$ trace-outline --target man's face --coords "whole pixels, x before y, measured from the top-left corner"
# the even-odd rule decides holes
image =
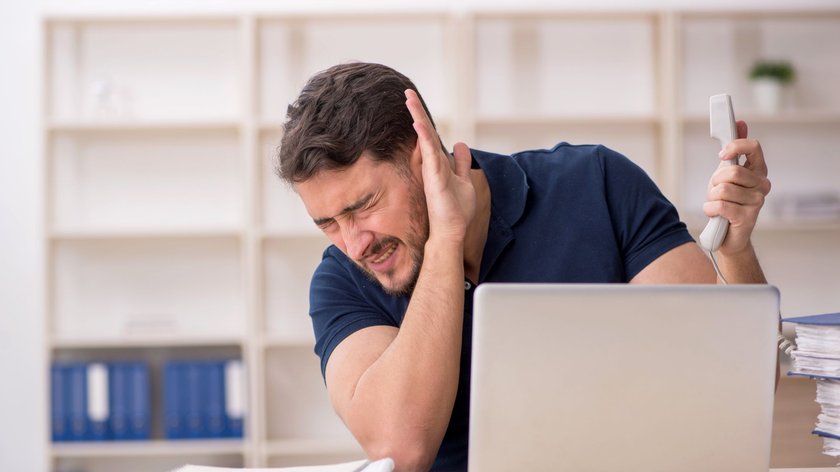
[[[365,272],[381,284],[388,293],[399,295],[410,293],[414,288],[423,259],[424,246],[429,234],[428,217],[419,170],[411,166],[400,170],[392,163],[372,161],[365,153],[350,168],[339,171],[323,171],[306,181],[294,185],[309,214],[330,240]]]

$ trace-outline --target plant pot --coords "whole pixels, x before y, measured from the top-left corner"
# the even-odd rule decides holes
[[[757,111],[769,113],[780,111],[782,102],[782,84],[777,80],[769,78],[759,78],[753,80],[752,85],[754,103]]]

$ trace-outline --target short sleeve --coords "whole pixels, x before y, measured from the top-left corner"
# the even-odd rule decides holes
[[[624,156],[603,146],[599,146],[599,154],[603,167],[606,194],[611,220],[624,261],[627,280],[631,279],[649,264],[668,251],[682,244],[693,241],[684,223],[680,221],[677,210],[667,199],[648,175],[637,165]]]
[[[376,306],[364,292],[372,283],[358,270],[351,266],[352,262],[340,259],[333,251],[338,252],[337,248],[327,248],[321,263],[314,273],[310,287],[310,315],[316,340],[315,352],[320,358],[322,376],[325,376],[326,365],[335,347],[351,334],[366,327],[382,325],[398,326],[393,316]]]

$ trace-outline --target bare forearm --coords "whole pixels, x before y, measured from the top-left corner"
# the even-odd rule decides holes
[[[448,425],[458,385],[463,317],[463,251],[461,245],[448,243],[437,244],[431,241],[426,246],[425,259],[410,303],[397,336],[377,360],[366,370],[357,383],[346,419],[369,454],[392,454],[418,447],[433,455],[439,446]]]
[[[728,253],[718,252],[716,256],[721,272],[726,279],[728,283],[749,284],[766,284],[767,281],[756,256],[754,248],[750,242],[745,249],[737,253]]]

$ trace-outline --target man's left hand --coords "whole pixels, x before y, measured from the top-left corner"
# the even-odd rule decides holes
[[[738,138],[729,143],[720,153],[721,163],[711,178],[708,187],[707,200],[702,207],[707,217],[722,216],[730,222],[728,233],[719,251],[723,254],[736,254],[750,247],[750,237],[765,199],[771,188],[771,184],[767,177],[768,172],[760,143],[754,139],[747,139],[748,128],[745,122],[737,121]],[[742,166],[730,165],[722,161],[734,159],[741,155],[746,156],[746,161]]]

